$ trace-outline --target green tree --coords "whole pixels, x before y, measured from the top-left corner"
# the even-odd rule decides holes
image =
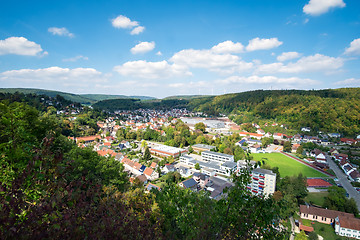
[[[200,163],[196,163],[195,165],[195,169],[198,170],[202,169],[201,168],[199,164]]]
[[[302,146],[301,145],[297,148],[296,153],[298,155],[302,155],[304,150]]]
[[[146,147],[145,150],[143,158],[144,160],[149,161],[151,159],[151,155],[150,151],[148,147]]]
[[[284,144],[283,148],[284,152],[291,152],[291,143],[289,141],[285,141]]]
[[[298,234],[296,235],[295,240],[307,240],[308,238],[303,230]]]
[[[206,130],[206,125],[202,122],[198,122],[200,123],[196,123],[195,126],[195,130],[199,130],[203,132],[203,134]]]

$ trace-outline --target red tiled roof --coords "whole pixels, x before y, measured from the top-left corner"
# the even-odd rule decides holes
[[[307,226],[300,224],[300,230],[303,230],[307,232],[313,232],[314,230],[314,228],[309,226]]]
[[[80,140],[89,141],[94,141],[96,138],[101,139],[101,136],[99,135],[94,135],[92,136],[78,137],[77,136],[76,141],[82,141]]]
[[[333,185],[328,182],[322,179],[307,179],[307,186],[310,187],[329,187]]]
[[[152,162],[150,167],[152,168],[156,168],[157,167],[157,163],[156,162]]]
[[[153,174],[153,169],[150,168],[146,168],[144,172],[145,175],[150,176],[151,176],[152,172]]]

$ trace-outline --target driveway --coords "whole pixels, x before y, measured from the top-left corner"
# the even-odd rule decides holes
[[[329,166],[335,173],[341,185],[342,185],[349,195],[350,198],[354,198],[355,202],[356,201],[358,209],[360,209],[360,195],[356,190],[351,184],[349,180],[347,179],[347,175],[340,169],[332,159],[330,159],[328,160]]]

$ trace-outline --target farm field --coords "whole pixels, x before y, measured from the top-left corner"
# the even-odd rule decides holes
[[[252,155],[255,161],[264,161],[264,162],[272,167],[278,167],[281,177],[297,175],[300,173],[307,177],[322,177],[327,178],[328,176],[311,168],[292,159],[280,153],[254,153],[250,155]]]

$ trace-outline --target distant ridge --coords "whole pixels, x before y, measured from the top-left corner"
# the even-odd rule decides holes
[[[196,98],[200,98],[211,97],[211,95],[178,95],[174,96],[170,96],[163,98],[164,100],[175,99],[179,99],[179,100],[183,99],[187,99],[187,100]]]
[[[142,100],[153,100],[157,98],[146,96],[133,96],[117,95],[95,94],[75,94],[58,91],[48,90],[43,89],[23,88],[0,88],[0,93],[13,93],[18,92],[26,94],[30,94],[45,95],[51,97],[56,97],[56,95],[59,95],[63,97],[68,100],[70,100],[74,102],[78,102],[84,104],[93,104],[97,102],[102,100],[115,99],[123,99],[134,98]]]

